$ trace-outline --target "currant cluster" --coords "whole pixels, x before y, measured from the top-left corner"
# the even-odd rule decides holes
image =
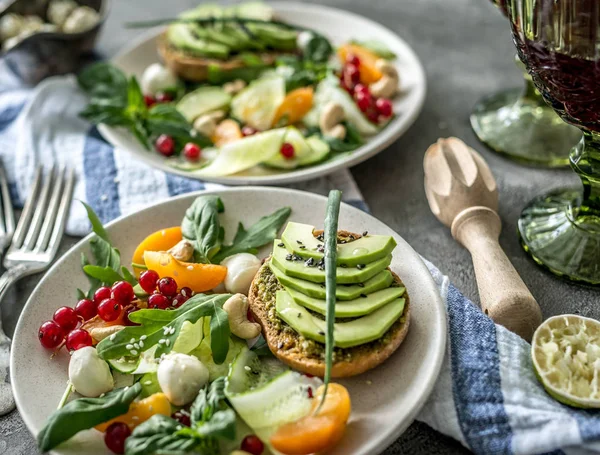
[[[176,143],[173,137],[162,133],[155,141],[155,147],[157,151],[165,157],[169,157],[175,154],[176,148]],[[182,150],[183,155],[190,161],[194,162],[200,159],[202,150],[200,146],[192,142],[187,142],[184,146]]]
[[[149,294],[148,303],[148,308],[161,309],[177,308],[184,304],[193,294],[189,287],[183,287],[178,291],[178,285],[175,279],[170,277],[159,278],[158,273],[152,270],[148,270],[140,274],[139,283],[143,290]]]
[[[390,118],[393,114],[393,106],[390,100],[385,98],[375,98],[371,93],[368,86],[360,83],[360,60],[356,55],[348,54],[345,64],[343,66],[340,78],[342,87],[352,95],[356,104],[372,123],[380,123]]]

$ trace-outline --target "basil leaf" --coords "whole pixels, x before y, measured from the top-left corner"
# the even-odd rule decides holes
[[[156,309],[144,309],[131,313],[129,317],[131,321],[141,325],[127,327],[116,333],[112,339],[106,338],[99,343],[96,347],[99,356],[105,360],[127,357],[138,357],[140,353],[133,355],[127,345],[132,344],[131,339],[139,340],[141,336],[145,335],[144,346],[146,350],[156,345],[155,357],[159,357],[164,353],[170,352],[185,321],[195,323],[202,317],[211,316],[211,337],[214,329],[215,339],[211,339],[211,347],[220,353],[225,352],[226,356],[229,347],[228,336],[225,340],[221,335],[229,330],[229,325],[227,317],[221,317],[224,312],[221,307],[230,296],[229,294],[218,294],[210,295],[198,294],[190,299],[180,307],[174,310],[168,311]]]
[[[147,111],[147,107],[141,89],[137,80],[134,76],[131,76],[128,82],[127,92],[128,108],[130,110],[140,111],[144,112]]]
[[[215,263],[219,263],[228,256],[239,253],[253,251],[262,246],[273,241],[276,237],[278,232],[285,222],[291,213],[290,207],[284,207],[269,215],[263,217],[246,231],[242,223],[239,224],[238,229],[232,244],[221,248],[212,260]]]
[[[225,439],[230,440],[234,440],[236,435],[236,430],[235,426],[236,420],[236,413],[231,409],[226,409],[215,412],[209,420],[194,428],[197,433],[205,437]]]
[[[39,434],[37,440],[40,451],[44,452],[49,451],[70,438],[80,431],[88,429],[128,412],[129,406],[141,392],[141,384],[137,383],[131,387],[115,390],[100,398],[83,398],[74,400],[68,403],[62,408],[54,412],[48,419],[45,426]]]
[[[116,67],[107,63],[97,63],[88,66],[81,71],[78,76],[78,83],[81,88],[94,98],[106,98],[119,101],[122,107],[126,106],[127,98],[127,79],[124,73]]]
[[[197,397],[192,404],[190,411],[191,420],[195,423],[205,421],[211,418],[215,410],[219,409],[223,406],[225,398],[226,377],[219,377],[208,386],[203,388],[199,393]]]
[[[197,255],[198,262],[206,263],[210,261],[212,255],[219,249],[222,237],[222,230],[219,219],[219,213],[224,212],[224,206],[220,198],[216,196],[199,196],[186,211],[182,224],[182,236],[193,243],[195,251]]]
[[[98,280],[104,284],[110,286],[119,281],[124,281],[123,277],[116,271],[109,267],[103,267],[92,265],[87,265],[83,267],[84,273],[90,277],[94,278]]]
[[[319,63],[324,63],[328,61],[333,52],[333,48],[330,42],[324,36],[311,31],[311,36],[302,49],[304,59],[307,60]]]
[[[125,455],[144,455],[158,453],[167,453],[171,455],[184,455],[194,450],[198,443],[193,433],[180,431],[181,425],[178,421],[163,415],[157,414],[135,428],[131,435],[126,439],[125,446]]]
[[[354,126],[348,122],[344,122],[346,129],[346,137],[342,140],[326,136],[321,135],[322,139],[329,144],[331,150],[334,152],[340,153],[352,151],[356,149],[364,143],[362,136]]]

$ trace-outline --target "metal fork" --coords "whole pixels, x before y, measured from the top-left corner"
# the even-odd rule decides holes
[[[18,280],[26,276],[46,270],[54,258],[59,247],[64,231],[68,213],[71,203],[75,177],[73,171],[64,167],[58,170],[54,166],[49,173],[44,175],[41,165],[37,170],[31,192],[25,204],[16,228],[12,237],[12,241],[3,261],[6,270],[0,278],[0,302],[5,295],[8,288]],[[10,340],[4,333],[0,325],[0,379],[5,378],[0,383],[0,415],[10,412],[15,406],[11,388],[7,383],[10,351]],[[9,232],[9,226],[14,226],[6,179],[2,173],[0,177],[0,189],[4,211],[4,232]],[[4,247],[2,232],[0,227],[0,246]],[[10,211],[11,215],[6,214]]]

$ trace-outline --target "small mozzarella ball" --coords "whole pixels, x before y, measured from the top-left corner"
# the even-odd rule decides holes
[[[111,391],[114,387],[114,381],[108,363],[99,357],[95,348],[90,346],[74,351],[70,360],[68,372],[70,381],[77,392],[86,397],[97,397],[104,393]]]
[[[148,66],[143,73],[141,80],[141,88],[143,93],[147,95],[155,95],[159,92],[174,88],[178,85],[178,78],[170,69],[158,63],[155,63]]]
[[[226,258],[220,264],[227,267],[227,271],[224,284],[227,291],[234,294],[239,293],[247,296],[253,279],[261,265],[261,260],[253,254],[247,253],[239,253]]]
[[[195,399],[199,392],[208,382],[209,378],[209,374],[208,370],[200,360],[193,356],[180,353],[171,353],[163,358],[158,367],[157,372],[158,383],[165,394],[171,403],[177,406],[183,406],[190,403]]]
[[[311,40],[314,38],[314,34],[310,31],[302,31],[297,35],[296,42],[298,48],[303,51]]]
[[[15,37],[20,34],[23,23],[23,17],[17,14],[12,13],[4,16],[0,18],[0,41],[5,41]]]
[[[73,0],[52,0],[49,4],[47,14],[49,21],[53,24],[61,28],[71,13],[78,7],[77,3]]]
[[[100,17],[97,11],[87,6],[80,6],[72,11],[63,24],[62,28],[65,33],[80,33],[88,30],[94,27],[99,21]]]

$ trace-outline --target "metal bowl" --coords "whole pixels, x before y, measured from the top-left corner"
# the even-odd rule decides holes
[[[110,0],[76,0],[79,5],[88,6],[98,11],[100,18],[95,26],[83,32],[77,33],[47,32],[36,33],[26,38],[4,53],[0,52],[0,58],[4,59],[7,65],[17,77],[27,84],[35,84],[49,76],[75,72],[92,59],[94,46],[100,30],[108,14]],[[3,9],[0,0],[0,17],[9,13],[15,13],[25,15],[37,15],[46,20],[46,14],[49,0],[17,0]]]

